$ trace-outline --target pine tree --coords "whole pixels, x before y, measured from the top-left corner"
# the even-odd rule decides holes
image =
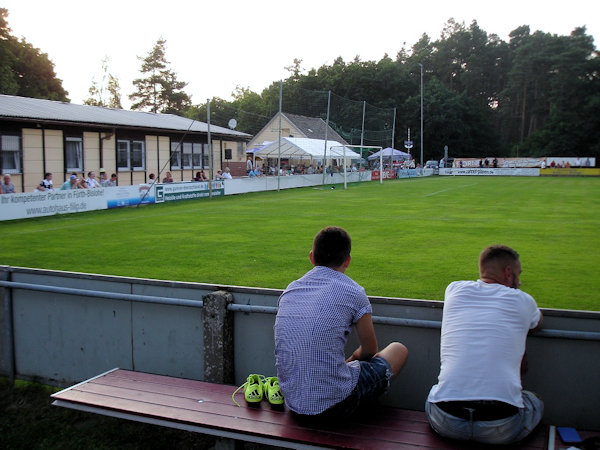
[[[147,110],[157,113],[167,113],[182,114],[191,104],[191,98],[182,90],[187,86],[186,82],[178,81],[176,73],[171,70],[165,54],[166,39],[159,38],[154,47],[145,58],[138,57],[142,62],[141,73],[148,75],[144,78],[138,78],[133,81],[136,91],[128,97],[134,102],[130,108],[136,110]]]

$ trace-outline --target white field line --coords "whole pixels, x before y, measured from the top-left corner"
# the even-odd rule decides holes
[[[459,186],[452,187],[434,192],[422,195],[424,196],[422,197],[427,197],[439,194],[445,192],[462,188],[473,186],[477,185],[477,183],[473,183],[471,184],[470,184]]]

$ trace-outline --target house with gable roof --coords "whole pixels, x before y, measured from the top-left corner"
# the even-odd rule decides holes
[[[321,118],[315,118],[289,113],[277,113],[254,137],[248,144],[248,148],[258,147],[266,143],[276,141],[280,138],[304,138],[335,141],[345,145],[349,144],[338,133]],[[281,114],[281,137],[279,134],[279,120]]]

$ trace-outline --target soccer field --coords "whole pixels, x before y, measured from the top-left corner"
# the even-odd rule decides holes
[[[262,287],[282,288],[311,268],[308,255],[314,235],[322,226],[335,225],[347,228],[353,240],[352,261],[347,274],[366,288],[367,295],[442,300],[447,283],[460,279],[477,279],[477,256],[485,246],[496,243],[508,244],[520,253],[523,266],[522,289],[533,295],[542,307],[600,311],[597,295],[600,290],[599,263],[600,179],[568,178],[473,177],[430,177],[348,185],[348,189],[308,188],[197,200],[0,223],[0,264],[150,278]]]

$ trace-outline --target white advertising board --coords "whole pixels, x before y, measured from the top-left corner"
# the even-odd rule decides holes
[[[470,175],[481,176],[539,176],[540,170],[539,168],[444,168],[439,170],[439,175],[451,175],[466,176]]]
[[[106,204],[105,192],[107,188],[100,188],[96,189],[74,190],[59,190],[47,192],[40,192],[0,195],[0,220],[10,220],[37,217],[58,214],[72,213],[102,209],[106,209]]]

